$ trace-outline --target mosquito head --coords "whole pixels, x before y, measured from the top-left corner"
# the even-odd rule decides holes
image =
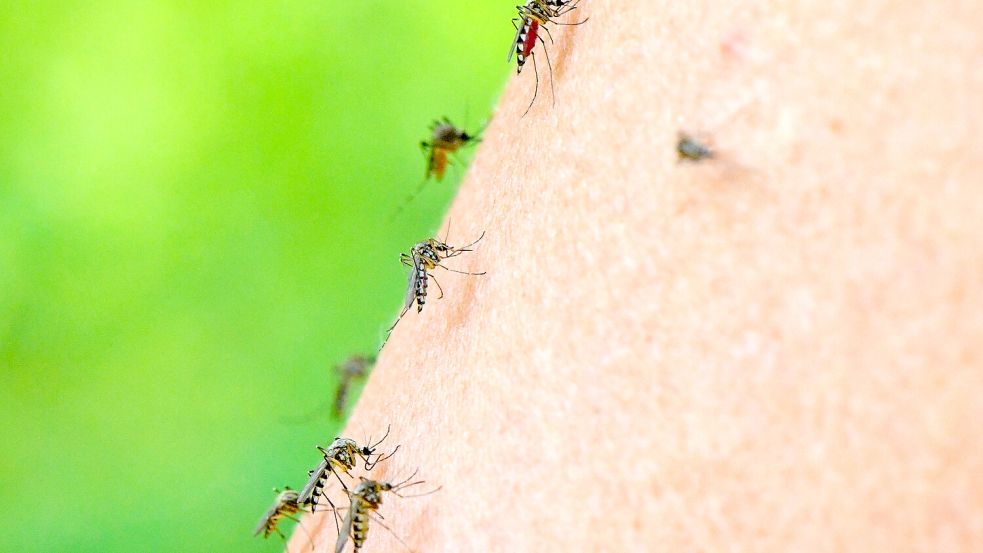
[[[296,505],[299,499],[299,493],[286,486],[283,491],[278,491],[277,502],[281,504],[291,505],[290,504]]]
[[[453,250],[453,248],[447,244],[431,237],[427,242],[431,249],[439,254],[445,254]]]
[[[433,128],[432,137],[434,141],[451,141],[458,137],[462,133],[459,129],[448,121],[440,123]]]
[[[379,454],[375,460],[370,459],[372,455],[376,455],[375,452],[380,444],[387,438],[391,430],[391,426],[387,426],[387,431],[381,439],[373,444],[363,446],[359,451],[359,453],[363,459],[366,470],[371,470],[379,463],[392,457],[399,449],[399,445],[396,446],[393,451],[387,454]]]

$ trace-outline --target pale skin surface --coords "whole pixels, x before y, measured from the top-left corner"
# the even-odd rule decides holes
[[[532,65],[509,85],[452,209],[451,244],[464,244],[488,231],[476,251],[447,262],[454,269],[489,272],[476,278],[436,270],[447,297],[431,295],[423,314],[408,313],[385,348],[346,432],[356,438],[394,426],[388,444],[404,448],[372,473],[380,478],[403,478],[415,470],[440,492],[420,499],[385,498],[386,523],[417,551],[983,551],[983,86],[983,6],[979,1],[633,2],[588,0],[564,22],[591,16],[585,26],[553,29],[557,104],[552,108],[545,57],[538,53],[541,85],[536,107],[520,120],[533,91]],[[719,151],[717,159],[697,164],[677,162],[674,147],[678,130],[700,133]],[[320,551],[334,551],[335,526],[326,515],[306,522]],[[373,525],[364,552],[402,549],[385,530]],[[291,550],[310,550],[306,536],[297,532]]]

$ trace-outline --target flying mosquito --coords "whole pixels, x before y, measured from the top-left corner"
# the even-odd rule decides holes
[[[529,112],[538,95],[539,81],[538,68],[536,64],[534,51],[537,41],[543,45],[550,74],[550,83],[551,93],[555,106],[555,91],[553,83],[553,72],[546,44],[540,34],[540,30],[544,31],[552,44],[553,40],[546,25],[550,23],[558,25],[579,25],[585,23],[589,18],[583,20],[576,23],[560,23],[556,19],[576,9],[580,0],[529,0],[524,6],[517,6],[518,16],[511,21],[516,29],[516,35],[509,49],[508,59],[510,63],[514,54],[516,58],[517,68],[517,74],[521,74],[524,65],[529,57],[533,60],[535,75],[535,87],[533,97],[523,116]]]
[[[480,129],[473,135],[468,133],[464,130],[456,127],[446,116],[439,120],[435,120],[430,126],[431,136],[430,140],[425,140],[420,143],[421,149],[427,157],[428,162],[425,179],[434,178],[439,182],[443,179],[448,162],[448,155],[456,152],[464,147],[480,141],[480,135],[484,128]]]
[[[363,546],[368,536],[370,517],[377,524],[389,531],[406,549],[412,551],[408,545],[390,528],[380,521],[381,516],[376,512],[382,504],[382,499],[383,492],[388,492],[402,498],[423,496],[437,492],[439,488],[421,494],[405,495],[399,493],[407,488],[424,483],[423,481],[408,482],[416,475],[415,471],[409,478],[397,484],[393,484],[383,481],[370,480],[362,478],[354,492],[349,492],[351,504],[338,538],[335,549],[335,553],[342,553],[350,536],[354,545],[354,552],[358,553]]]
[[[359,446],[354,440],[338,437],[327,448],[317,447],[324,457],[317,468],[309,472],[309,480],[298,496],[297,503],[305,509],[309,505],[312,512],[316,510],[318,499],[323,496],[335,513],[336,527],[338,523],[337,509],[323,491],[329,477],[333,474],[347,493],[349,490],[339,473],[349,474],[356,467],[358,458],[362,458],[366,470],[372,470],[378,463],[391,457],[399,450],[398,444],[388,455],[376,454],[375,450],[388,437],[390,429],[388,427],[386,434],[376,443],[366,446]],[[376,459],[372,459],[372,455],[378,455]]]
[[[277,496],[273,504],[260,520],[254,532],[254,536],[262,535],[266,539],[275,532],[286,542],[286,537],[280,529],[279,524],[282,519],[286,518],[297,522],[299,527],[307,534],[299,520],[295,515],[301,512],[302,508],[298,502],[299,492],[286,487],[283,491],[275,490]],[[313,550],[313,543],[308,535]]]
[[[484,126],[473,134],[455,126],[446,116],[441,119],[433,121],[430,127],[431,139],[420,142],[420,147],[427,159],[427,165],[424,178],[413,193],[409,195],[391,217],[392,220],[401,213],[422,191],[428,181],[433,178],[439,182],[444,178],[449,161],[449,156],[467,146],[480,142],[480,135],[484,129]]]
[[[342,363],[336,366],[339,381],[333,403],[333,410],[335,417],[340,419],[344,415],[348,402],[348,396],[354,380],[363,379],[368,373],[370,368],[375,362],[375,356],[368,356],[356,355],[349,358]]]
[[[451,246],[440,240],[433,238],[415,244],[409,253],[400,253],[400,262],[412,268],[408,280],[408,288],[403,308],[393,325],[388,330],[389,334],[412,306],[416,303],[418,313],[422,311],[428,294],[428,283],[431,278],[437,286],[440,293],[439,299],[443,297],[443,292],[439,284],[430,272],[439,267],[451,272],[468,275],[477,276],[484,275],[485,272],[473,273],[448,268],[443,264],[444,260],[458,256],[465,252],[472,251],[471,247],[478,243],[486,233],[482,232],[478,239],[463,247],[457,247]]]

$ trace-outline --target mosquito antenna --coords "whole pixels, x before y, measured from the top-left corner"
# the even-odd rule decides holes
[[[369,446],[368,450],[372,451],[379,445],[387,438],[389,434],[391,429],[391,425],[387,425],[387,430],[384,436],[377,442],[373,445]]]
[[[579,3],[579,0],[575,0],[575,1],[567,3],[560,8],[556,12],[558,17],[570,12],[576,9]]]
[[[454,250],[459,251],[464,251],[478,243],[480,241],[481,241],[484,236],[486,232],[487,231],[483,231],[479,237],[476,240],[469,244],[460,248],[454,248]]]
[[[381,455],[374,461],[371,462],[367,461],[365,462],[366,470],[373,470],[375,466],[384,461],[392,457],[399,449],[401,445],[397,445],[392,452],[383,456]]]

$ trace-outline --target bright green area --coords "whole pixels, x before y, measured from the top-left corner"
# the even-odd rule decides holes
[[[252,538],[252,528],[273,497],[273,486],[300,486],[318,457],[313,445],[326,442],[340,426],[324,406],[334,387],[330,367],[352,353],[374,351],[401,303],[407,281],[397,253],[434,232],[463,171],[453,169],[443,183],[433,183],[394,224],[388,217],[423,176],[425,164],[418,147],[432,118],[445,115],[476,127],[486,117],[511,68],[505,63],[515,2],[461,2],[442,0],[233,2],[10,0],[0,10],[0,435],[0,551],[278,551],[283,543]]]

